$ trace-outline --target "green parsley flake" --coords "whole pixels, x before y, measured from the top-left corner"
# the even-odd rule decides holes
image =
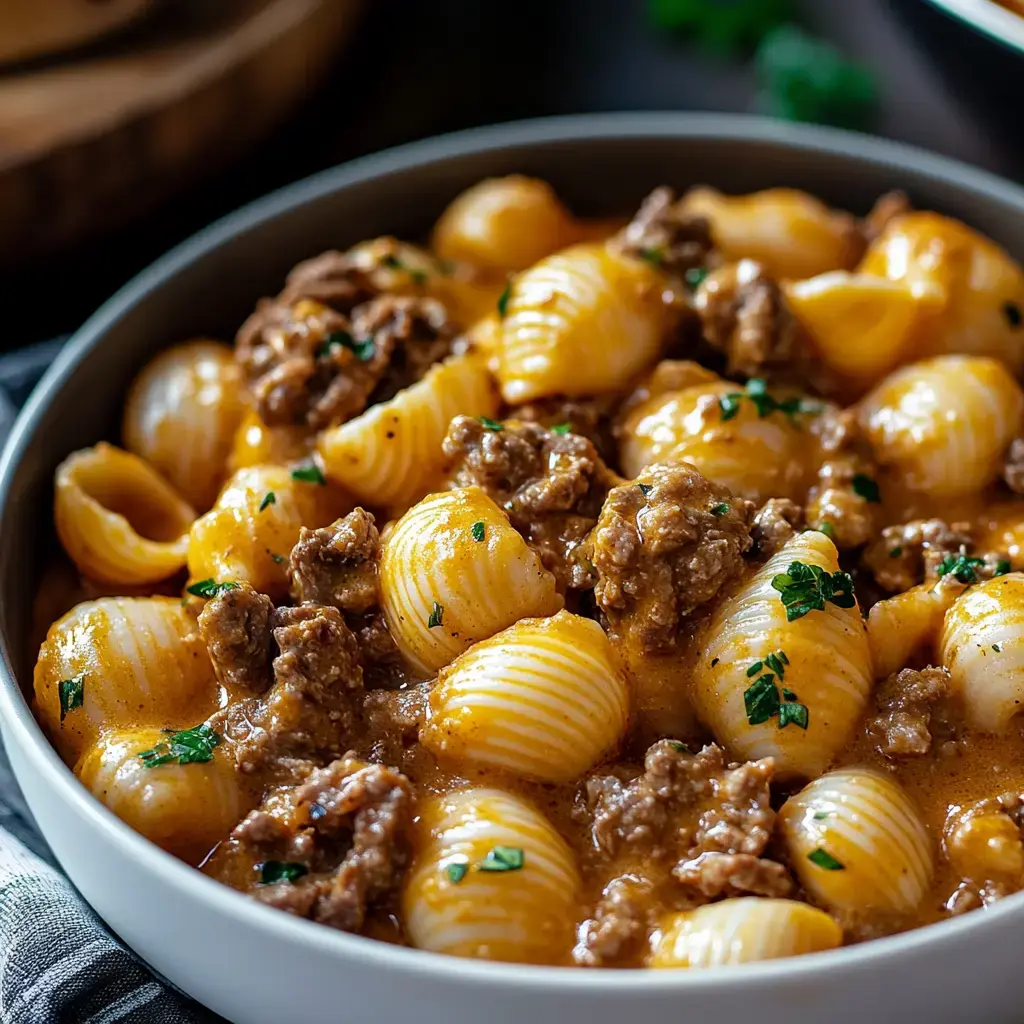
[[[879,486],[874,479],[864,474],[855,474],[852,479],[852,488],[855,494],[862,498],[869,503],[881,503]]]
[[[662,263],[662,254],[660,250],[653,248],[647,248],[639,250],[639,257],[655,268],[660,268]]]
[[[1001,653],[1002,649],[1001,645],[998,643],[993,643],[991,649],[997,653]]]
[[[407,266],[393,254],[388,254],[383,257],[381,263],[385,266],[391,269],[405,271],[415,283],[422,284],[426,282],[428,276],[426,272],[420,269],[412,268]]]
[[[752,378],[747,382],[745,392],[731,392],[719,398],[719,405],[722,421],[729,421],[738,414],[742,400],[746,398],[757,408],[758,418],[763,419],[775,412],[780,412],[786,415],[794,425],[798,425],[796,419],[797,414],[817,412],[820,408],[817,403],[808,402],[796,396],[791,397],[780,401],[768,393],[766,381],[760,378]]]
[[[897,546],[889,550],[888,555],[891,558],[898,558],[902,556],[903,552],[902,546]]]
[[[713,516],[719,517],[728,512],[731,506],[726,502],[721,502],[712,507],[710,511]]]
[[[292,470],[291,475],[292,479],[305,483],[316,484],[320,486],[326,486],[326,479],[320,467],[315,463],[311,463]]]
[[[453,884],[459,884],[465,877],[468,872],[469,868],[467,863],[463,861],[456,861],[448,864],[445,870],[449,881]]]
[[[485,538],[485,523],[482,521],[478,521],[472,524],[471,531],[473,540],[477,542],[482,542]]]
[[[685,743],[675,740],[671,740],[667,742],[672,750],[679,753],[690,753],[689,748]]]
[[[499,422],[484,416],[479,416],[478,420],[486,430],[494,432],[499,432],[503,430],[503,425]]]
[[[744,693],[744,701],[748,722],[752,725],[757,725],[765,723],[778,714],[781,704],[778,690],[775,684],[774,677],[770,674],[765,674],[756,680]]]
[[[746,673],[748,678],[755,676],[762,671],[763,665],[763,661],[759,660],[747,668]]]
[[[816,821],[825,820],[830,817],[831,817],[832,813],[831,811],[815,811],[812,817]]]
[[[645,498],[650,494],[653,489],[653,485],[637,484],[638,487],[642,493]]]
[[[336,331],[329,334],[315,352],[317,358],[330,356],[334,351],[342,349],[350,351],[358,360],[366,362],[371,360],[375,353],[375,344],[373,338],[355,339],[350,333],[343,331]]]
[[[785,701],[797,701],[798,699],[797,695],[791,690],[783,686],[782,691],[782,695]]]
[[[1016,303],[1008,300],[1003,306],[1003,313],[1007,322],[1012,329],[1019,328],[1024,320],[1020,306]]]
[[[779,654],[771,653],[765,658],[765,663],[768,669],[777,675],[780,680],[784,677],[785,671],[785,665],[788,664],[788,659],[782,660],[786,656],[780,650]],[[782,654],[782,658],[778,657]]]
[[[818,566],[795,561],[789,565],[786,573],[776,574],[770,584],[778,592],[787,612],[787,620],[793,622],[813,610],[823,611],[826,601],[842,608],[853,608],[856,603],[853,590],[853,581],[850,575],[844,572],[829,573]]]
[[[186,764],[212,761],[214,748],[221,743],[222,737],[205,722],[191,729],[177,732],[165,729],[168,737],[149,750],[141,751],[138,755],[147,769],[170,763]]]
[[[936,571],[940,577],[951,573],[960,583],[971,584],[978,582],[976,568],[985,564],[982,558],[969,557],[962,551],[959,555],[946,557]]]
[[[276,504],[276,497],[275,492],[269,490],[260,503],[258,511],[261,512],[271,505]]]
[[[792,723],[805,730],[809,727],[809,709],[801,703],[782,703],[779,710],[779,729],[784,728]]]
[[[257,865],[260,875],[260,884],[267,885],[283,881],[291,883],[304,876],[308,873],[308,868],[301,863],[276,861],[270,860]]]
[[[509,280],[497,301],[497,309],[499,318],[504,319],[507,314],[508,305],[511,297],[512,287],[512,282]]]
[[[276,564],[282,564],[286,561],[285,557],[279,554],[271,552],[270,555],[272,561]]]
[[[479,871],[492,872],[504,872],[522,870],[525,859],[523,848],[498,845],[493,848],[479,866]]]
[[[835,529],[831,523],[827,520],[822,522],[817,531],[820,532],[829,538],[830,540],[835,541],[836,537]]]
[[[1007,560],[1001,559],[997,561],[994,572],[994,576],[996,577],[1007,574],[1011,571],[1011,563]]]
[[[80,676],[60,681],[58,687],[60,710],[60,723],[62,724],[67,714],[76,709],[82,707],[84,700],[84,684],[85,678],[84,674]]]
[[[561,436],[568,434],[571,430],[571,423],[562,423],[564,424],[555,425],[550,428],[552,433]]]
[[[240,584],[232,581],[218,582],[211,578],[200,581],[186,588],[189,594],[203,598],[214,598],[232,590],[239,589]]]
[[[684,280],[689,287],[695,290],[703,283],[708,274],[707,269],[702,267],[688,269],[684,275]]]
[[[435,600],[432,605],[432,609],[427,622],[428,628],[433,628],[440,627],[443,623],[443,606]]]
[[[807,859],[817,866],[829,871],[836,871],[846,869],[844,865],[820,846],[807,855]]]

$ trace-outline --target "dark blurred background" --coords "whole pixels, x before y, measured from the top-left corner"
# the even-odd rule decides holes
[[[115,230],[102,229],[106,209],[117,222],[118,198],[108,195],[88,210],[101,227],[84,240],[9,260],[0,278],[7,324],[1,343],[9,349],[73,329],[112,292],[162,252],[213,219],[266,192],[322,168],[394,144],[475,125],[554,114],[608,110],[655,109],[743,111],[753,109],[755,88],[749,62],[707,54],[695,45],[660,33],[652,26],[645,0],[523,0],[511,5],[476,0],[365,0],[323,73],[310,74],[302,101],[262,140],[222,155],[215,140],[206,143],[208,158],[176,196],[144,204]],[[921,0],[805,0],[797,5],[803,25],[867,66],[875,76],[882,104],[873,131],[941,152],[1024,181],[1021,86],[1024,81],[1024,56],[978,35]],[[117,168],[118,150],[97,150],[79,161],[83,181]],[[102,46],[149,45],[155,33],[173,29],[167,8],[159,21]],[[0,101],[0,172],[7,147]],[[0,204],[0,243],[5,230]],[[26,73],[41,74],[34,63]]]

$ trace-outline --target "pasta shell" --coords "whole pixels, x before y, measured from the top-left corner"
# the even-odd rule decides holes
[[[228,463],[231,474],[250,466],[270,464],[283,465],[300,461],[309,456],[315,445],[315,437],[302,427],[288,426],[267,427],[255,410],[249,409],[243,416],[236,430]]]
[[[875,678],[881,680],[912,663],[915,654],[931,648],[941,629],[945,613],[957,596],[957,589],[946,586],[936,587],[931,580],[904,592],[878,602],[872,606],[867,619],[867,631]]]
[[[879,771],[853,768],[829,772],[812,782],[783,805],[777,822],[791,864],[810,899],[833,912],[852,917],[873,911],[897,915],[910,914],[921,904],[931,885],[935,867],[933,847],[919,810],[895,780]]]
[[[795,900],[747,897],[728,899],[687,912],[674,914],[664,921],[653,939],[649,966],[656,968],[695,968],[731,965],[793,956],[835,948],[842,943],[842,931],[836,921],[822,911]]]
[[[982,489],[999,478],[1005,449],[1020,430],[1024,399],[1021,389],[1003,364],[986,357],[942,356],[907,366],[888,377],[862,400],[860,422],[880,464],[894,468],[910,489],[938,498],[960,497]]]
[[[102,442],[96,446],[73,453],[58,466],[55,476],[55,525],[61,544],[82,573],[99,581],[126,586],[158,582],[178,572],[185,564],[188,530],[197,516],[193,508],[183,500],[150,464],[132,454]]]
[[[206,511],[212,504],[227,473],[226,465],[236,429],[244,411],[240,370],[230,347],[213,341],[200,340],[173,347],[149,362],[133,383],[126,402],[122,432],[126,448],[152,464],[195,508]]]
[[[139,756],[167,739],[167,734],[158,728],[109,732],[90,749],[76,769],[76,774],[91,793],[128,825],[159,846],[195,866],[229,833],[248,810],[231,756],[218,748],[209,762],[170,763],[148,768]]]
[[[795,561],[833,573],[840,570],[834,544],[820,532],[810,531],[796,535],[720,605],[695,647],[701,652],[692,680],[694,705],[699,717],[710,727],[718,741],[741,759],[775,758],[778,777],[810,778],[822,772],[851,735],[866,703],[872,685],[871,663],[864,624],[858,607],[843,608],[829,602],[791,622],[772,580]],[[781,728],[779,713],[752,725],[745,696],[766,673],[778,692],[785,686],[808,711],[806,729],[793,720]],[[784,677],[779,678],[765,659],[781,651],[785,656]]]
[[[282,466],[265,465],[246,468],[235,473],[225,485],[213,509],[195,522],[189,536],[188,567],[191,580],[247,581],[257,590],[279,599],[287,595],[290,584],[288,558],[303,526],[313,529],[327,525],[352,509],[350,500],[335,487],[294,478],[292,470]]]
[[[441,672],[430,696],[428,720],[421,732],[422,743],[442,759],[506,769],[517,774],[545,781],[567,781],[579,777],[620,741],[626,729],[629,708],[626,684],[614,660],[608,638],[595,622],[563,611],[548,619],[523,619],[506,630],[472,647]]]
[[[620,456],[625,474],[636,478],[646,466],[659,462],[685,462],[695,467],[704,477],[730,489],[735,494],[762,503],[770,497],[803,498],[815,468],[815,445],[808,445],[808,435],[793,419],[778,411],[761,418],[753,401],[739,400],[731,417],[724,420],[720,400],[741,390],[740,386],[728,381],[715,381],[657,395],[635,406],[622,421]]]
[[[186,728],[215,711],[221,692],[195,620],[176,598],[105,598],[81,603],[51,626],[34,669],[35,710],[63,756],[72,761],[105,728],[168,725]],[[62,716],[60,689],[62,681],[82,680],[80,707],[68,708],[77,701],[66,699]]]
[[[953,688],[962,694],[965,717],[969,725],[989,733],[1004,732],[1022,708],[1024,699],[1024,575],[1013,573],[989,580],[968,589],[954,602],[945,616],[937,647],[940,660],[949,668]]]
[[[380,571],[381,605],[390,632],[403,655],[427,678],[476,642],[489,637],[525,617],[555,614],[562,606],[553,575],[543,567],[538,556],[508,522],[508,517],[479,487],[433,494],[410,509],[389,532],[382,553]]]
[[[573,924],[578,915],[579,872],[570,848],[541,813],[525,800],[495,789],[471,789],[427,799],[421,803],[414,842],[417,851],[403,893],[403,920],[412,943],[419,948],[463,957],[542,964],[568,962],[573,940]],[[493,851],[504,851],[506,862],[515,863],[521,851],[521,867],[513,870],[480,870],[497,859]]]
[[[617,255],[603,244],[580,244],[544,259],[514,279],[502,324],[499,375],[502,395],[508,403],[521,403],[553,395],[582,396],[618,390],[657,356],[669,324],[662,301],[659,274],[645,262]]]
[[[405,507],[424,495],[443,467],[442,443],[449,424],[456,415],[493,416],[497,411],[497,397],[483,355],[469,354],[455,356],[432,368],[420,381],[350,421],[321,434],[318,444],[328,475],[348,489],[357,499],[376,506]]]

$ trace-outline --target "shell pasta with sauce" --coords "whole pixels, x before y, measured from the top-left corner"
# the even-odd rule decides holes
[[[790,188],[732,197],[710,188],[656,188],[627,220],[587,220],[540,180],[513,175],[483,181],[453,198],[424,246],[386,236],[311,257],[255,305],[233,342],[186,338],[142,367],[125,400],[122,436],[69,454],[55,472],[53,524],[62,548],[37,596],[34,712],[63,759],[94,797],[153,843],[250,899],[331,928],[447,955],[541,965],[688,970],[811,954],[976,912],[1024,888],[1024,389],[1024,272],[1010,255],[968,226],[888,194],[860,217]]]

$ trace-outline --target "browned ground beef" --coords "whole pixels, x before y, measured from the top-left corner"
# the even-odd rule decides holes
[[[561,589],[587,585],[590,567],[573,556],[595,523],[608,489],[619,479],[606,468],[591,441],[573,433],[558,434],[535,423],[507,420],[499,431],[491,429],[475,418],[460,416],[453,419],[443,443],[453,487],[480,486],[508,513],[511,522],[539,555],[544,566],[555,575]]]
[[[710,900],[746,895],[781,898],[790,897],[796,888],[786,868],[780,863],[749,854],[737,854],[706,852],[679,864],[673,870],[674,877],[692,893]]]
[[[578,941],[573,951],[573,959],[579,966],[597,967],[612,964],[635,951],[645,939],[654,925],[652,915],[656,902],[653,898],[654,887],[648,880],[632,875],[622,875],[614,878],[606,885],[590,919],[581,926]]]
[[[380,292],[373,280],[373,269],[359,264],[346,253],[331,250],[297,264],[288,275],[284,288],[279,297],[280,301],[287,304],[303,299],[310,299],[321,303],[347,315],[357,306],[372,299]]]
[[[751,547],[750,524],[754,506],[714,484],[686,464],[659,465],[647,467],[634,482],[616,487],[609,494],[584,552],[596,568],[596,601],[614,633],[632,635],[649,651],[671,649],[684,619],[712,599],[742,570],[744,553]]]
[[[609,465],[617,459],[617,442],[614,436],[612,417],[618,398],[608,396],[588,399],[573,399],[562,397],[547,398],[515,407],[514,415],[516,419],[526,422],[536,423],[546,428],[568,426],[571,433],[588,439],[593,443],[601,458]]]
[[[271,634],[274,606],[269,597],[254,590],[246,583],[241,583],[237,588],[225,590],[208,601],[199,616],[198,624],[218,677],[228,689],[261,695],[270,685],[272,680],[271,664],[274,654]]]
[[[879,751],[885,755],[894,757],[922,755],[929,753],[933,744],[932,724],[933,716],[950,694],[950,671],[944,667],[927,667],[922,670],[904,669],[890,676],[878,689],[875,696],[876,714],[867,720],[867,728]]]
[[[681,277],[686,271],[704,266],[713,247],[709,223],[706,218],[684,213],[672,189],[663,186],[656,189],[648,195],[629,224],[614,240],[621,250],[631,256],[647,260],[669,274]]]
[[[751,535],[755,551],[759,557],[766,559],[778,552],[803,525],[803,510],[795,503],[787,499],[769,499],[754,515],[751,527]]]
[[[868,545],[863,554],[863,563],[870,569],[879,585],[890,592],[897,593],[905,591],[929,578],[935,578],[942,562],[968,550],[972,542],[969,524],[963,523],[950,524],[938,519],[912,521],[885,527],[878,538]]]
[[[226,865],[236,860],[251,866],[246,892],[262,902],[344,931],[359,931],[369,909],[395,892],[408,856],[408,835],[412,818],[412,791],[406,777],[380,764],[368,764],[349,756],[321,768],[310,768],[301,783],[271,791],[258,808],[250,813],[232,833],[220,861]],[[300,866],[305,872],[301,877],[264,884],[260,881],[267,861]]]
[[[1006,454],[1003,471],[1003,479],[1011,490],[1017,494],[1024,494],[1024,438],[1016,438],[1010,445]]]
[[[290,556],[290,570],[292,581],[292,595],[298,602],[328,605],[349,613],[365,613],[378,604],[378,566],[380,555],[380,540],[373,515],[361,508],[357,509],[325,528],[311,530],[303,527]]]

